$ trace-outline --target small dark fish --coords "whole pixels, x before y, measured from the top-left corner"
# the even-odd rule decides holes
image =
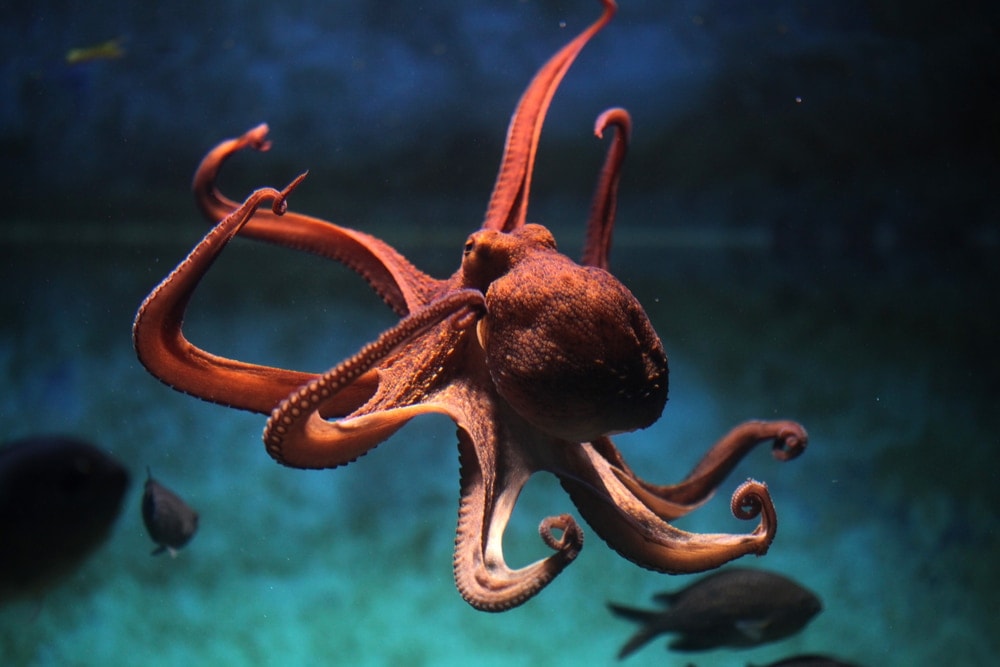
[[[0,601],[38,594],[62,577],[71,573],[106,539],[120,511],[122,500],[129,483],[129,473],[121,463],[87,442],[71,437],[48,435],[18,439],[0,448]]]
[[[729,568],[711,574],[676,592],[655,595],[653,599],[667,608],[660,610],[645,610],[609,603],[611,611],[621,617],[640,623],[642,627],[621,648],[618,657],[624,658],[660,634],[675,633],[680,635],[669,644],[670,649],[681,651],[697,651],[723,647],[750,647],[784,638],[802,629],[822,608],[821,602],[815,594],[784,576],[756,569]]]
[[[198,528],[198,513],[191,508],[175,493],[155,480],[147,467],[147,477],[142,503],[142,514],[145,525],[151,538],[158,546],[150,554],[155,555],[168,551],[172,557],[176,556],[177,551],[191,540]]]
[[[855,663],[850,663],[824,655],[814,654],[803,654],[801,655],[791,656],[768,664],[760,667],[861,667]],[[748,663],[747,667],[756,667]]]

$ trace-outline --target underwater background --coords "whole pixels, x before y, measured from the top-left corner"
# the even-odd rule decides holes
[[[236,199],[310,169],[290,207],[380,237],[435,277],[457,268],[466,236],[481,225],[510,114],[522,90],[544,60],[600,13],[597,0],[414,2],[41,2],[14,1],[0,27],[0,369],[1,441],[52,431],[85,437],[126,464],[133,480],[111,538],[74,573],[40,596],[0,603],[0,665],[508,665],[610,664],[634,626],[609,614],[606,601],[647,607],[652,594],[679,588],[698,578],[646,572],[612,552],[587,526],[581,556],[535,599],[502,615],[476,612],[455,591],[451,568],[458,493],[455,427],[443,417],[420,417],[371,453],[341,470],[304,471],[278,466],[259,438],[265,419],[177,394],[145,372],[136,359],[129,330],[138,304],[206,232],[189,192],[193,170],[210,147],[265,120],[271,127],[272,151],[236,156],[223,171],[222,187]],[[753,649],[668,654],[663,636],[626,660],[630,665],[746,665],[817,651],[865,665],[992,665],[1000,652],[1000,466],[1000,296],[1000,59],[997,3],[621,0],[618,15],[583,51],[552,102],[538,157],[528,219],[548,225],[569,257],[579,256],[592,190],[606,147],[592,136],[593,118],[610,105],[629,108],[635,125],[622,181],[611,269],[642,302],[670,357],[670,397],[661,419],[648,429],[614,438],[635,472],[658,484],[679,481],[719,435],[748,418],[792,418],[808,428],[811,443],[802,458],[780,464],[761,447],[736,468],[710,503],[677,524],[700,533],[745,531],[729,513],[728,495],[748,475],[769,484],[780,525],[768,555],[736,562],[787,574],[820,595],[825,608],[799,635]],[[337,364],[396,320],[360,277],[328,260],[237,239],[208,274],[190,309],[184,330],[199,347],[240,360],[317,372]],[[146,467],[200,512],[200,531],[178,557],[154,556],[139,510]],[[553,477],[538,474],[528,485],[505,537],[508,562],[520,566],[546,553],[536,531],[540,518],[576,509]],[[68,52],[113,41],[94,58],[70,64]]]

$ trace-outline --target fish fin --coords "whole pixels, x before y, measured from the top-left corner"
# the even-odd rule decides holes
[[[661,613],[617,604],[609,602],[607,605],[611,612],[617,616],[641,624],[641,628],[626,641],[618,652],[618,659],[623,659],[637,650],[653,639],[662,629],[652,629],[652,622],[663,615]]]
[[[743,635],[754,642],[759,642],[764,638],[764,633],[770,622],[766,619],[747,619],[736,621],[734,625],[737,630]]]
[[[617,655],[618,659],[623,659],[630,655],[648,643],[656,636],[656,632],[652,631],[647,628],[642,628],[628,639],[622,646]]]
[[[607,605],[610,611],[615,615],[628,620],[639,623],[646,624],[659,615],[657,612],[616,604],[608,601]]]
[[[152,550],[150,555],[154,556],[165,552],[168,548],[163,545],[160,545],[153,550]]]
[[[172,547],[167,547],[167,550],[171,558],[174,559],[178,556],[178,550]]]

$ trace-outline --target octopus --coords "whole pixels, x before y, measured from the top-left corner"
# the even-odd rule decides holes
[[[770,443],[775,457],[784,461],[799,455],[807,444],[807,432],[794,421],[747,421],[727,432],[678,484],[660,485],[643,480],[626,463],[610,436],[648,427],[660,418],[668,396],[668,365],[665,350],[639,301],[608,269],[620,174],[631,131],[630,115],[622,108],[607,109],[595,121],[596,136],[611,135],[597,182],[580,263],[559,252],[548,228],[526,221],[534,161],[548,105],[571,64],[590,39],[610,22],[617,8],[613,0],[602,0],[603,14],[542,65],[519,100],[508,128],[500,168],[481,228],[464,240],[460,266],[449,278],[437,279],[419,270],[398,251],[372,235],[288,210],[288,198],[305,174],[282,189],[260,188],[240,203],[227,198],[215,184],[222,165],[239,150],[270,148],[266,124],[219,144],[202,160],[192,183],[200,210],[215,226],[142,302],[133,325],[133,341],[140,361],[150,373],[174,389],[228,407],[268,415],[263,435],[267,453],[283,465],[306,469],[333,468],[352,463],[420,414],[443,413],[457,425],[460,495],[453,563],[454,580],[462,597],[477,610],[499,612],[521,605],[545,588],[582,551],[583,529],[570,513],[543,518],[537,531],[550,553],[523,567],[511,567],[504,558],[503,537],[520,491],[536,472],[554,474],[587,524],[616,552],[639,566],[668,574],[707,571],[746,554],[764,555],[775,536],[778,518],[766,484],[750,479],[738,486],[730,499],[734,516],[759,522],[748,534],[700,534],[681,530],[670,523],[704,504],[739,461],[759,443]],[[237,235],[332,259],[356,271],[401,319],[351,356],[321,374],[261,365],[215,355],[192,344],[181,331],[184,314],[196,287],[227,244]]]

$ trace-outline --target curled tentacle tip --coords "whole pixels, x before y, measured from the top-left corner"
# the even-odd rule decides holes
[[[735,490],[731,499],[731,511],[736,518],[747,520],[755,518],[768,508],[773,515],[773,503],[770,497],[766,484],[749,478]]]
[[[294,179],[282,190],[278,194],[275,198],[272,207],[273,213],[280,216],[284,214],[287,210],[287,198],[305,178],[308,174],[308,170],[299,175]]]
[[[269,150],[271,146],[271,142],[266,138],[269,131],[269,127],[266,123],[262,123],[247,131],[241,138],[244,143],[254,149],[262,152]]]
[[[759,556],[766,554],[775,536],[777,528],[777,515],[766,485],[753,479],[749,479],[734,491],[731,502],[731,511],[736,518],[746,520],[761,516],[760,523],[752,533],[754,537],[752,552]]]
[[[594,129],[594,133],[597,138],[603,138],[603,131],[610,125],[616,125],[625,136],[625,140],[629,138],[631,130],[631,117],[626,109],[619,107],[612,107],[602,112],[595,121]]]
[[[775,459],[782,461],[787,461],[796,458],[804,452],[808,443],[808,435],[803,427],[798,424],[793,424],[788,428],[781,431],[774,440],[772,447],[772,454]]]
[[[556,551],[561,551],[568,560],[573,560],[582,548],[583,542],[583,533],[577,522],[568,514],[548,517],[542,520],[539,526],[539,533],[546,545]],[[561,536],[557,538],[552,531],[561,531]]]

